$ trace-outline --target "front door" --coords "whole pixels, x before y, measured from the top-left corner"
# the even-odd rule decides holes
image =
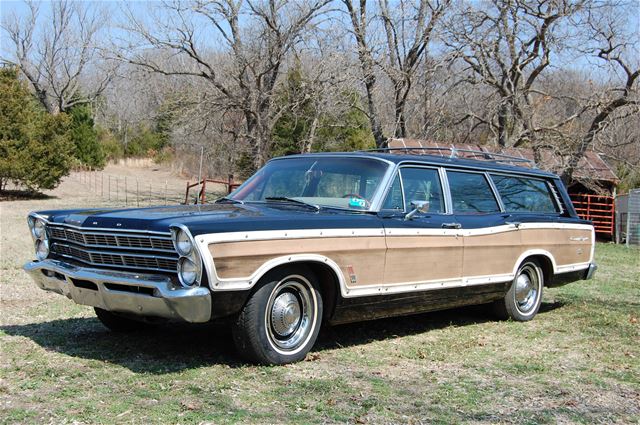
[[[458,230],[452,225],[453,215],[447,214],[440,170],[436,168],[412,166],[405,166],[400,169],[388,194],[380,214],[385,230],[387,249],[383,280],[385,285],[413,285],[417,289],[443,288],[456,285],[461,281],[463,244]],[[411,201],[425,201],[429,202],[426,212],[420,212],[406,220],[406,214],[412,210]]]

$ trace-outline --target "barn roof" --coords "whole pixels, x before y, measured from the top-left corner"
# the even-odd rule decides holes
[[[389,148],[449,148],[473,150],[478,150],[486,152],[504,154],[519,157],[533,161],[534,157],[533,149],[529,148],[500,148],[489,145],[450,143],[405,138],[403,139],[389,139]],[[606,186],[616,185],[619,181],[618,177],[597,152],[591,151],[587,151],[578,164],[573,176],[575,180],[582,182],[597,182]],[[543,169],[557,174],[561,174],[563,167],[562,158],[549,149],[543,149],[541,152],[542,161],[538,166]],[[526,162],[518,165],[526,166]]]

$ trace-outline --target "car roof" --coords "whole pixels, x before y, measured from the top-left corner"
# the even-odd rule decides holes
[[[329,157],[360,158],[370,158],[382,160],[396,164],[406,163],[453,167],[457,168],[478,170],[494,172],[501,172],[513,174],[523,174],[548,178],[557,178],[557,175],[540,169],[510,165],[499,161],[489,160],[477,160],[465,158],[431,155],[416,155],[374,152],[360,151],[362,152],[326,152],[320,153],[298,154],[275,158],[274,160],[290,158]]]

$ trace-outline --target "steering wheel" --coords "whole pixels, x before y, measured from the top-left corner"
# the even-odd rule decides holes
[[[342,198],[355,198],[366,201],[365,202],[365,207],[368,208],[371,206],[370,202],[365,198],[358,194],[353,193],[349,193],[344,195],[343,194]]]

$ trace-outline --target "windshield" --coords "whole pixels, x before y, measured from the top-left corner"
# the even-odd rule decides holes
[[[234,200],[249,202],[287,201],[286,198],[314,205],[359,210],[370,210],[371,202],[389,166],[382,161],[366,158],[309,156],[275,160],[268,163],[228,197]]]

